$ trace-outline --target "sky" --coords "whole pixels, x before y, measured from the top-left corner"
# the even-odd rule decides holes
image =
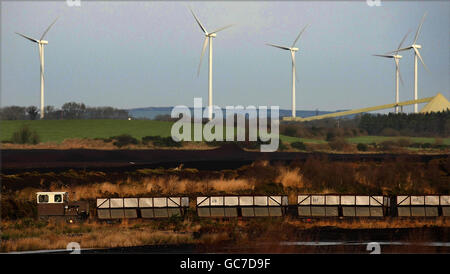
[[[45,105],[59,106],[70,101],[83,102],[89,106],[110,106],[127,109],[140,107],[185,105],[192,106],[194,97],[202,97],[204,106],[208,99],[208,51],[203,59],[200,76],[197,72],[204,36],[187,7],[192,8],[208,31],[212,31],[229,24],[235,25],[218,33],[213,43],[213,103],[221,107],[238,105],[277,106],[283,109],[291,109],[291,58],[289,52],[270,47],[264,43],[272,43],[290,46],[304,25],[310,24],[296,45],[300,49],[296,55],[298,81],[296,85],[297,110],[342,110],[394,103],[395,93],[395,65],[393,60],[371,56],[395,50],[405,34],[411,31],[403,46],[410,45],[423,14],[428,12],[417,43],[422,45],[421,55],[431,72],[427,72],[419,63],[419,98],[434,96],[438,91],[450,100],[450,15],[450,1],[407,1],[395,2],[381,0],[381,6],[369,6],[366,1],[288,1],[284,2],[236,1],[157,2],[153,1],[122,2],[114,1],[82,1],[80,6],[70,6],[64,1],[1,1],[1,106],[16,105],[40,105],[39,53],[37,45],[15,34],[19,32],[38,39],[56,17],[61,16],[44,38],[50,42],[45,48]],[[400,87],[400,101],[413,99],[413,52],[402,52],[400,69],[404,82]],[[412,111],[412,107],[405,107],[404,111]]]

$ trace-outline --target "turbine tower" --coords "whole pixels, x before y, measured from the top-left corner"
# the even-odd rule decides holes
[[[198,68],[197,77],[199,75],[203,57],[204,53],[209,42],[209,63],[208,86],[208,119],[211,120],[212,118],[212,108],[213,104],[212,103],[212,54],[213,48],[212,44],[213,40],[212,39],[216,37],[216,33],[227,28],[231,27],[233,25],[228,25],[224,27],[218,29],[212,32],[208,33],[206,29],[201,23],[200,21],[191,9],[190,10],[199,26],[205,35],[205,39],[203,45],[201,54],[200,61]]]
[[[396,90],[395,101],[397,105],[399,102],[399,78],[403,86],[403,81],[401,77],[399,66],[399,62],[402,57],[401,55],[398,55],[398,51],[401,47],[403,43],[407,36],[408,36],[409,32],[403,37],[401,41],[394,54],[387,54],[387,53],[383,55],[375,54],[374,56],[382,57],[387,58],[393,58],[395,62],[396,68],[396,81],[395,79],[396,85]],[[398,104],[395,108],[395,113],[398,113],[399,109]]]
[[[307,24],[300,32],[297,37],[293,43],[291,47],[281,46],[273,44],[266,43],[266,46],[267,45],[285,50],[289,50],[291,54],[292,62],[292,117],[296,117],[296,102],[295,91],[296,73],[295,54],[299,49],[295,47],[295,45],[299,39],[301,35],[305,30],[308,26]]]
[[[426,16],[426,12],[423,16],[418,28],[416,32],[414,40],[411,46],[405,48],[399,49],[396,52],[409,50],[412,49],[414,50],[414,100],[418,100],[418,79],[417,74],[418,76],[417,69],[417,63],[418,63],[417,59],[419,58],[421,62],[427,71],[429,71],[422,58],[419,51],[422,47],[421,45],[417,44],[416,43],[418,39],[418,36],[420,32],[421,28]],[[418,114],[418,104],[414,104],[414,112]]]
[[[59,17],[53,21],[53,22],[44,32],[39,40],[29,37],[20,33],[15,33],[29,40],[38,44],[39,53],[40,61],[40,118],[43,119],[44,117],[44,45],[48,44],[48,41],[44,40],[43,39],[52,26],[53,26],[58,19]]]

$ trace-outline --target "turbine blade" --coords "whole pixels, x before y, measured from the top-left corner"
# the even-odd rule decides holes
[[[399,52],[409,50],[413,48],[413,47],[410,46],[410,47],[403,48],[399,49],[389,52],[385,53],[388,54],[395,54]]]
[[[266,45],[267,45],[278,48],[286,50],[290,50],[290,48],[289,47],[281,46],[273,44],[266,43]]]
[[[383,55],[375,54],[372,56],[382,57],[389,58],[393,58],[393,56],[391,55]]]
[[[428,68],[425,64],[421,56],[419,51],[415,48],[414,49],[415,53],[416,53],[420,60],[423,65],[428,72],[430,72]]]
[[[234,25],[232,24],[230,25],[228,25],[224,27],[218,29],[212,32],[211,33],[211,34],[216,33],[223,30],[228,28]]]
[[[299,39],[301,35],[305,30],[308,26],[308,23],[301,31],[296,38],[291,47],[294,47],[297,42]]]
[[[397,71],[398,69],[399,77],[402,87],[403,85],[404,87],[404,83],[402,78],[401,75],[399,64],[399,60],[397,58],[395,62],[396,66]]]
[[[18,32],[14,32],[17,34],[25,38],[26,39],[27,39],[33,42],[39,43],[39,41],[35,39],[19,33]]]
[[[40,39],[41,41],[50,29],[56,22],[59,18],[59,15],[52,23],[44,32],[41,37]]]
[[[412,30],[408,30],[408,31],[403,38],[400,43],[398,47],[397,48],[397,53],[398,51],[401,47],[406,38],[409,34],[411,31]]]
[[[39,44],[39,56],[40,68],[43,80],[45,81],[45,77],[44,68],[42,56],[43,54],[43,45]]]
[[[420,24],[416,32],[416,34],[414,40],[413,45],[415,44],[418,38],[418,36],[420,32],[421,28],[427,14],[426,11],[423,16]]]
[[[189,8],[191,12],[199,26],[206,35],[208,34],[208,33],[203,25],[202,25],[200,21],[192,10],[192,9]]]
[[[197,77],[199,76],[201,66],[203,57],[208,43],[208,37],[205,37],[205,39],[203,44],[200,60],[200,64],[199,62]]]

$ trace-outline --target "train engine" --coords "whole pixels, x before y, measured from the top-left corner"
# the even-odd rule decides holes
[[[89,205],[88,201],[69,201],[69,197],[67,192],[37,192],[36,195],[37,200],[37,204],[38,218],[43,219],[50,219],[65,220],[70,223],[78,221],[87,219],[89,216]]]

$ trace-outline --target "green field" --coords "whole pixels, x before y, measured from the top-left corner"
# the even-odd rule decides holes
[[[376,136],[361,136],[357,137],[347,138],[348,143],[363,143],[367,144],[372,143],[380,143],[384,141],[391,140],[395,141],[399,139],[406,139],[410,141],[412,143],[431,143],[431,144],[435,143],[436,138],[432,137],[396,137]],[[450,138],[442,138],[443,144],[448,145],[450,145]]]
[[[315,139],[301,138],[288,136],[280,135],[280,137],[281,141],[287,143],[300,142],[317,144],[321,144],[328,143],[324,140],[320,139]]]
[[[145,136],[159,136],[166,137],[170,136],[171,128],[173,123],[171,122],[148,120],[114,120],[109,119],[105,120],[38,120],[32,121],[28,120],[22,121],[0,121],[0,141],[7,141],[11,139],[13,132],[18,130],[23,125],[27,125],[38,133],[42,142],[52,142],[61,143],[64,139],[83,138],[87,138],[91,139],[98,138],[107,138],[124,134],[129,134],[138,139],[140,139]],[[394,137],[372,136],[359,136],[361,137],[346,138],[349,143],[379,143],[388,140],[393,140],[401,138],[408,138],[411,142],[424,143],[434,143],[436,138],[414,137]],[[326,141],[319,139],[314,139],[300,138],[280,135],[281,140],[286,143],[299,142],[319,144],[326,143]],[[443,143],[450,146],[450,138],[443,138]]]
[[[0,140],[5,141],[10,140],[13,132],[18,130],[22,125],[28,125],[30,129],[36,130],[39,135],[42,142],[52,142],[61,143],[64,139],[83,138],[87,138],[91,139],[98,138],[107,138],[124,134],[129,134],[138,139],[140,139],[145,136],[157,136],[166,137],[170,136],[171,129],[173,122],[146,120],[110,120],[38,120],[32,121],[28,120],[24,121],[0,121]],[[280,136],[283,142],[289,143],[299,141],[307,141],[302,139],[288,136]],[[321,140],[311,140],[316,142]]]
[[[129,134],[139,139],[145,136],[160,136],[165,137],[170,136],[171,122],[147,120],[108,120],[46,120],[24,121],[0,121],[0,137],[2,141],[11,139],[12,133],[17,130],[23,125],[28,125],[31,129],[36,130],[39,135],[42,142],[61,142],[65,139],[74,138],[106,138],[123,134]]]

